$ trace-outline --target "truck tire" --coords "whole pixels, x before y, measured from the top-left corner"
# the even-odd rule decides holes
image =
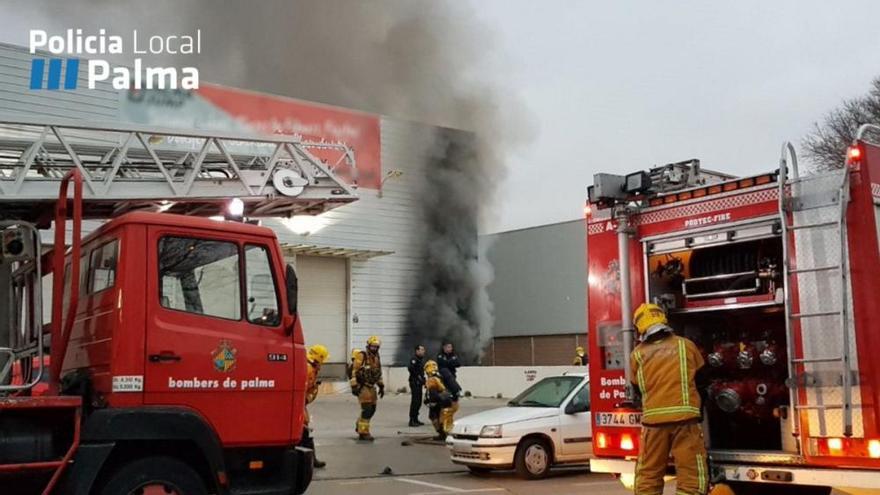
[[[207,495],[207,490],[200,475],[190,466],[175,458],[167,456],[153,456],[138,459],[128,462],[112,472],[100,490],[100,495],[148,495],[152,493],[160,493],[182,495]]]
[[[524,439],[518,447],[516,451],[514,464],[516,472],[520,477],[532,480],[544,478],[549,472],[552,461],[552,451],[545,441],[539,438],[533,438]]]

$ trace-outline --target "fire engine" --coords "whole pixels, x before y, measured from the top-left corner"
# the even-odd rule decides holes
[[[312,477],[312,450],[302,446],[306,371],[303,332],[297,313],[297,279],[293,268],[285,265],[274,231],[251,223],[255,217],[321,212],[356,200],[354,185],[339,176],[355,177],[352,151],[342,144],[303,141],[293,136],[264,136],[156,129],[151,127],[94,125],[68,121],[46,122],[19,118],[0,122],[0,472],[3,493],[125,494],[138,493],[219,494],[304,492]],[[90,219],[109,219],[83,238],[82,232]],[[49,248],[40,235],[54,221],[54,240]],[[204,218],[224,214],[244,221]]]
[[[768,489],[770,493],[827,493],[831,487],[853,490],[880,490],[880,365],[874,354],[880,347],[880,320],[876,317],[880,259],[880,147],[865,141],[865,134],[880,127],[864,125],[839,168],[821,173],[799,174],[794,146],[784,143],[778,171],[741,178],[701,168],[698,159],[670,164],[627,175],[597,174],[587,193],[588,282],[591,396],[594,425],[592,471],[612,473],[631,486],[639,448],[640,412],[633,402],[629,357],[634,345],[631,316],[634,307],[647,300],[665,306],[673,329],[695,342],[704,355],[710,384],[704,394],[703,429],[709,451],[712,482],[730,484],[738,494]]]

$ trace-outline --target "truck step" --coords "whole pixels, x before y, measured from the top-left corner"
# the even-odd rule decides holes
[[[797,230],[809,229],[818,228],[825,228],[834,226],[838,226],[839,222],[837,221],[830,221],[828,222],[823,222],[811,224],[793,225],[788,225],[787,229],[792,231]]]
[[[790,275],[802,273],[812,273],[825,271],[840,270],[842,267],[839,265],[827,265],[829,266],[816,267],[796,269],[790,269],[788,272]]]
[[[827,311],[825,312],[799,313],[793,313],[789,316],[793,319],[797,319],[828,316],[836,315],[840,315],[842,313],[839,311]]]
[[[800,358],[792,359],[790,362],[800,364],[815,363],[838,362],[844,361],[842,356],[836,356],[834,357],[806,358]]]

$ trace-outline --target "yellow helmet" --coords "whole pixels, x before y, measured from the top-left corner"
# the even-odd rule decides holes
[[[312,345],[308,350],[308,360],[314,362],[322,364],[329,358],[329,351],[325,346],[320,344]]]
[[[428,360],[425,364],[424,366],[424,370],[426,374],[430,375],[435,374],[438,372],[438,365],[436,361],[432,360]]]
[[[585,351],[583,347],[581,346],[579,346],[575,348],[577,356],[578,355],[584,355]]]
[[[368,346],[374,346],[378,347],[382,345],[378,336],[372,335],[374,336],[371,336],[367,339],[366,344]]]
[[[635,311],[633,317],[633,322],[639,334],[643,336],[649,335],[659,329],[658,325],[666,325],[668,322],[665,312],[662,307],[656,304],[648,303],[643,303]],[[650,333],[649,330],[655,330]]]

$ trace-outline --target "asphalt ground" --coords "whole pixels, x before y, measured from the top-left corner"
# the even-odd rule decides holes
[[[371,443],[357,442],[354,427],[359,408],[356,398],[345,393],[328,396],[320,395],[310,408],[318,458],[328,463],[326,468],[316,470],[314,479],[308,491],[308,495],[437,495],[463,493],[508,493],[528,495],[605,494],[631,494],[607,474],[592,474],[582,467],[555,470],[548,479],[536,481],[521,480],[511,471],[501,471],[479,476],[470,474],[465,467],[451,464],[447,447],[429,440],[434,433],[429,425],[418,428],[407,428],[409,395],[389,394],[380,400],[372,424],[372,433],[377,439]],[[507,400],[462,398],[458,417],[505,405]],[[422,409],[421,420],[427,423],[427,409]],[[668,493],[674,493],[670,486]]]
[[[333,395],[320,395],[310,407],[318,457],[328,463],[326,468],[317,470],[307,495],[453,495],[457,494],[578,495],[592,494],[631,495],[620,483],[607,474],[590,473],[584,466],[554,469],[548,478],[535,481],[522,480],[511,471],[499,471],[477,476],[470,473],[464,467],[452,464],[446,447],[429,439],[435,434],[429,425],[418,428],[407,428],[409,395],[389,394],[379,401],[378,408],[372,422],[372,432],[376,439],[373,443],[357,442],[354,427],[359,408],[356,398],[346,392]],[[507,400],[462,398],[458,417],[505,405]],[[666,485],[664,495],[675,495],[674,481]],[[427,423],[427,410],[422,408],[421,420]]]

